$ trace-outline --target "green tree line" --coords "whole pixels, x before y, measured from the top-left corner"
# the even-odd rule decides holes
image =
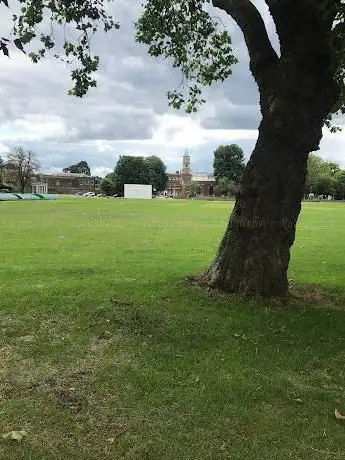
[[[160,192],[165,189],[168,179],[166,171],[166,166],[162,160],[156,156],[140,157],[142,156],[130,156],[124,155],[119,157],[119,159],[112,173],[108,174],[103,180],[101,184],[102,191],[108,195],[115,195],[123,196],[125,184],[151,184],[154,191]]]
[[[308,164],[306,181],[305,186],[305,194],[308,195],[312,193],[317,196],[322,195],[330,195],[339,200],[345,200],[345,170],[340,168],[340,166],[334,162],[325,161],[319,156],[313,154],[308,157]]]
[[[229,145],[222,145],[218,146],[214,153],[213,169],[216,182],[215,190],[215,194],[219,196],[228,196],[232,197],[236,195],[240,181],[241,181],[245,167],[243,150],[236,144],[231,144]]]

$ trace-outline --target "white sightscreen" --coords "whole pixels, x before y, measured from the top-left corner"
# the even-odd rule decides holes
[[[125,198],[138,199],[151,199],[152,197],[152,185],[134,184],[125,184],[124,187],[124,196]]]

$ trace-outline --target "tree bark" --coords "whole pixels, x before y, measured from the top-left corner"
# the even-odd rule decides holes
[[[269,297],[274,296],[285,296],[288,291],[288,269],[290,257],[290,249],[294,242],[296,225],[300,211],[306,177],[308,154],[318,149],[321,138],[324,120],[337,97],[337,88],[330,73],[324,72],[312,76],[302,69],[291,66],[287,69],[286,62],[282,61],[277,70],[278,75],[271,71],[271,83],[261,90],[261,108],[263,117],[259,129],[259,135],[255,148],[247,165],[233,211],[226,231],[215,259],[208,269],[200,275],[199,280],[224,291]]]
[[[252,295],[275,296],[284,296],[288,290],[287,272],[290,258],[290,249],[295,239],[295,227],[300,209],[306,171],[307,153],[290,150],[271,136],[261,127],[257,144],[250,160],[247,165],[238,196],[225,233],[214,261],[201,277],[209,285],[226,291]]]

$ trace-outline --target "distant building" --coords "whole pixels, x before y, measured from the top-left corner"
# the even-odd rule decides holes
[[[172,197],[182,196],[182,180],[181,176],[180,171],[176,171],[175,173],[167,173],[168,177],[167,190],[166,188],[165,194]]]
[[[192,175],[192,182],[196,184],[197,186],[197,194],[203,196],[213,196],[214,194],[215,182],[216,184],[215,179],[213,175],[205,173],[206,174],[200,173],[196,173]]]
[[[182,163],[182,167],[181,171],[177,171],[174,173],[168,173],[168,179],[167,188],[165,192],[166,195],[172,197],[186,197],[188,194],[188,189],[191,184],[195,184],[196,194],[199,196],[214,196],[215,179],[212,174],[204,173],[193,173],[191,167],[191,161],[189,153],[186,151],[183,156]]]
[[[100,178],[93,176],[89,176],[85,174],[64,172],[59,172],[57,173],[40,173],[35,176],[31,184],[32,189],[32,193],[66,194],[71,194],[89,192],[95,192]]]

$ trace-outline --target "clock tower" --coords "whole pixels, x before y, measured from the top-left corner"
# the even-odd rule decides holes
[[[191,182],[192,175],[191,170],[191,165],[190,156],[187,150],[186,150],[183,156],[182,169],[181,173],[182,179],[182,186],[189,185]]]

